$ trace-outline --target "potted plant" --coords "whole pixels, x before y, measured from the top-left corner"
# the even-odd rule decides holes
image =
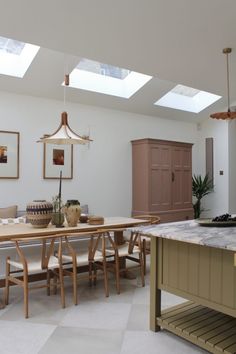
[[[194,175],[192,178],[192,191],[193,195],[196,199],[195,203],[193,203],[194,213],[194,217],[195,219],[200,217],[201,212],[203,211],[201,208],[201,199],[213,191],[213,184],[211,179],[206,174],[204,178],[203,179],[201,175]]]
[[[64,214],[62,211],[63,204],[61,199],[59,195],[59,194],[53,197],[52,198],[53,211],[52,220],[52,224],[56,226],[57,227],[63,227],[64,219]]]

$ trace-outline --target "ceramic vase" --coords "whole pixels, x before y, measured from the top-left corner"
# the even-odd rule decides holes
[[[34,201],[28,204],[27,205],[26,209],[27,221],[32,224],[33,227],[38,228],[46,228],[50,222],[52,218],[53,204],[44,200],[34,200]]]
[[[65,205],[64,210],[65,216],[69,227],[73,227],[77,226],[81,213],[81,209],[80,204],[78,200],[68,200]]]

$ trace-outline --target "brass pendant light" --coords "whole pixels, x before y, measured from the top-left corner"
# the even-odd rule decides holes
[[[86,144],[92,141],[89,137],[80,136],[74,132],[73,131],[70,127],[68,123],[68,116],[67,112],[62,112],[61,117],[61,121],[60,125],[56,131],[53,134],[49,135],[45,135],[38,141],[36,142],[41,142],[51,144],[55,144],[59,145],[66,144],[72,145],[73,144]],[[65,75],[65,81],[64,85],[69,87],[69,75]],[[64,89],[64,102],[65,100],[65,87]]]
[[[219,112],[211,114],[210,117],[216,119],[220,119],[224,120],[229,119],[235,119],[236,117],[236,112],[231,112],[230,109],[230,98],[229,81],[229,70],[228,55],[232,52],[232,48],[224,48],[222,52],[225,54],[226,54],[227,70],[227,93],[228,107],[228,111],[226,112]]]

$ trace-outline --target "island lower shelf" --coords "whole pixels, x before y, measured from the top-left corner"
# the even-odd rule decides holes
[[[212,353],[231,354],[236,353],[236,319],[230,316],[203,306],[202,306],[189,301],[161,312],[161,316],[156,318],[157,325],[187,340]]]

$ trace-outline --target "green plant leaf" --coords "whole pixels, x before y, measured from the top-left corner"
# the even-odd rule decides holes
[[[193,206],[194,206],[194,210],[195,218],[196,218],[200,217],[201,211],[201,199],[213,191],[213,185],[212,181],[207,174],[203,179],[201,175],[194,175],[192,178],[192,193],[195,198],[196,196],[197,201],[196,202]]]

